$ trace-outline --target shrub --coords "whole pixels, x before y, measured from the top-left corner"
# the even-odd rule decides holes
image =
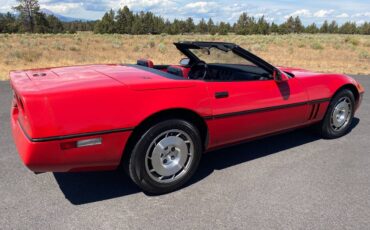
[[[112,47],[115,48],[121,48],[122,46],[122,42],[120,41],[113,41],[112,43]]]
[[[370,61],[370,54],[366,51],[361,51],[359,55],[359,58],[362,59],[369,59]]]
[[[161,43],[158,45],[158,49],[160,53],[165,53],[166,51],[166,47],[164,43]]]
[[[154,41],[150,41],[149,43],[148,41],[148,45],[147,43],[148,48],[154,48],[155,46],[155,42]]]
[[[348,43],[354,45],[352,46],[357,46],[361,43],[360,42],[357,38],[353,37],[346,37],[345,39],[345,43]]]
[[[76,46],[72,46],[68,49],[71,51],[77,52],[75,51],[80,51],[80,49]]]
[[[315,50],[322,50],[325,48],[318,42],[314,42],[316,43],[311,44],[311,48]]]

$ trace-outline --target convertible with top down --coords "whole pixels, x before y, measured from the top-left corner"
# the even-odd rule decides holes
[[[145,191],[154,194],[167,193],[179,188],[191,178],[198,166],[202,153],[234,144],[311,125],[315,125],[321,136],[328,139],[341,137],[349,131],[355,113],[362,101],[364,89],[355,79],[342,74],[327,74],[312,72],[298,68],[276,67],[235,44],[218,42],[179,42],[174,44],[184,57],[178,65],[154,65],[151,60],[141,59],[135,64],[91,65],[12,71],[9,76],[14,95],[11,111],[12,131],[19,154],[25,165],[34,172],[68,172],[106,170],[114,170],[121,166],[135,183]]]

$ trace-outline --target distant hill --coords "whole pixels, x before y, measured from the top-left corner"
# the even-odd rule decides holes
[[[55,13],[50,10],[44,8],[44,9],[39,10],[47,15],[53,15],[63,22],[64,22],[81,21],[86,22],[90,20],[85,19],[69,17],[65,16]]]

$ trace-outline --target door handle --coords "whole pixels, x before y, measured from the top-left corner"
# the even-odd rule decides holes
[[[229,97],[229,93],[225,91],[226,92],[216,92],[215,94],[215,98],[218,99],[225,98]]]

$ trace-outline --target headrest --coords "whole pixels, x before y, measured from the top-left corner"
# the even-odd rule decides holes
[[[138,60],[137,61],[137,65],[145,66],[146,67],[153,68],[154,65],[152,61],[147,59],[140,59]]]
[[[181,77],[188,78],[188,75],[189,69],[181,66],[169,66],[167,69],[167,71],[168,73],[176,75]]]

